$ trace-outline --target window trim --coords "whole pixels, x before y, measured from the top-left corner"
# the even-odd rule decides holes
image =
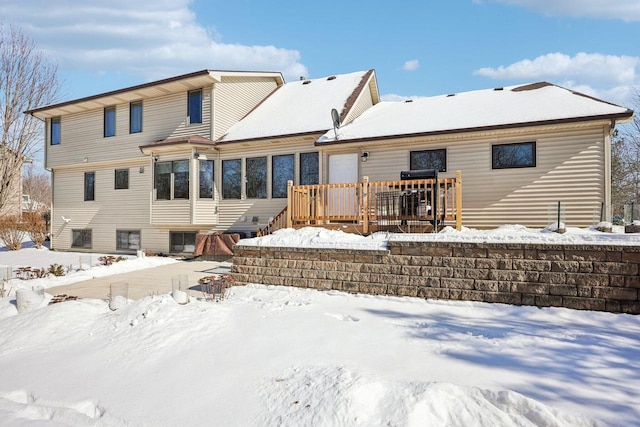
[[[143,130],[143,100],[136,101],[130,102],[129,107],[129,134],[141,133]],[[133,129],[133,122],[134,124],[133,115],[133,106],[139,106],[140,110],[140,117],[139,130],[135,131]]]
[[[444,166],[442,170],[438,168],[438,173],[445,173],[447,170],[447,148],[440,148],[438,149],[434,149],[416,150],[410,151],[409,156],[409,166],[410,170],[420,170],[426,168],[414,168],[413,154],[416,153],[430,152],[434,153],[438,153],[442,152],[444,155]],[[432,167],[427,169],[433,169]]]
[[[312,185],[319,184],[320,178],[320,155],[318,151],[307,152],[299,153],[299,158],[298,183],[301,185]],[[315,154],[317,162],[317,178],[315,184],[303,184],[303,164],[302,157],[306,155],[310,155]]]
[[[207,159],[208,160],[198,160],[198,199],[203,200],[215,200],[215,161]],[[203,163],[211,164],[211,197],[202,196],[202,169],[201,167]]]
[[[116,134],[116,106],[111,106],[109,107],[105,107],[103,111],[103,137],[105,138],[114,137]],[[113,125],[112,133],[107,134],[108,130],[108,117],[112,115]]]
[[[121,169],[115,169],[114,172],[114,190],[125,190],[129,189],[129,170],[128,168],[125,168]],[[126,186],[124,187],[118,187],[118,182],[117,175],[118,177],[118,172],[126,172]]]
[[[169,252],[172,253],[193,253],[195,250],[195,242],[198,232],[196,231],[192,231],[186,230],[188,231],[169,231]],[[194,251],[185,251],[184,248],[185,244],[184,243],[184,235],[187,234],[193,234],[194,236]],[[181,234],[183,235],[182,244],[182,250],[180,251],[174,250],[173,247],[172,243],[172,239],[174,234]]]
[[[72,229],[71,231],[72,235],[71,239],[71,243],[70,247],[74,248],[91,249],[92,249],[92,229]],[[78,246],[74,244],[75,240],[74,237],[74,233],[80,233],[81,241],[82,239],[82,244]],[[89,245],[87,246],[84,245],[85,239],[85,233],[88,233],[89,239]]]
[[[526,142],[507,143],[501,144],[492,144],[491,149],[491,162],[492,170],[514,169],[529,168],[533,168],[537,167],[537,145],[536,141],[528,141]],[[532,163],[530,164],[518,165],[500,166],[496,166],[495,162],[496,156],[496,150],[501,147],[514,146],[524,146],[528,145],[532,147],[532,159],[531,157]]]
[[[246,195],[247,199],[255,199],[259,200],[268,198],[269,181],[268,176],[268,169],[269,167],[268,156],[259,156],[255,157],[249,157],[245,158],[245,175]],[[264,195],[261,198],[260,194],[253,195],[249,196],[249,183],[250,185],[249,169],[248,165],[249,161],[261,161],[264,160],[264,175],[263,188],[259,189],[258,194],[262,190],[264,191]]]
[[[235,158],[233,159],[226,159],[222,160],[221,169],[221,193],[222,199],[235,200],[242,200],[242,186],[243,188],[242,181],[242,158]],[[238,197],[232,197],[226,196],[225,173],[225,167],[224,169],[225,164],[229,164],[229,162],[239,162],[239,168],[240,166],[239,175],[239,180],[238,184],[239,186]]]
[[[271,156],[271,199],[282,199],[287,198],[288,188],[288,181],[291,180],[293,181],[295,178],[295,154],[284,154],[280,155],[275,155]],[[275,164],[276,158],[291,158],[291,176],[284,184],[284,195],[276,195],[276,181],[275,183],[276,175],[274,172],[275,168]]]
[[[95,179],[96,181],[95,171],[87,171],[89,172],[84,172],[84,201],[95,201]],[[91,190],[91,194],[89,199],[88,194],[87,179],[89,175],[93,175],[93,180]]]
[[[176,160],[170,160],[154,163],[153,174],[153,187],[154,193],[153,197],[154,201],[165,200],[191,200],[191,162],[187,159],[178,159]],[[187,191],[186,193],[187,197],[175,197],[175,164],[179,162],[184,162],[188,165],[187,180]],[[160,165],[170,163],[169,182],[169,198],[158,198],[157,185],[157,169]]]
[[[50,145],[60,145],[61,141],[61,116],[52,117],[50,121]]]
[[[203,124],[203,88],[197,89],[188,91],[187,95],[187,109],[188,125],[197,124]],[[193,118],[191,110],[191,103],[192,95],[198,94],[199,96],[200,105],[199,110],[199,116],[197,121]]]
[[[140,250],[142,247],[141,230],[139,229],[116,229],[116,250],[133,251]],[[119,237],[119,233],[124,233],[122,232],[131,233],[137,233],[138,235],[138,242],[139,240],[138,248],[134,248],[126,247],[126,248],[119,246],[120,241]]]

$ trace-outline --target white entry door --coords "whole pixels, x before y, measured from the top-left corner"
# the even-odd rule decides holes
[[[358,153],[349,153],[347,154],[337,154],[329,155],[328,174],[328,184],[353,183],[358,183]],[[358,203],[355,188],[338,188],[330,190],[329,214],[332,216],[342,217],[347,216],[356,215],[358,211]]]

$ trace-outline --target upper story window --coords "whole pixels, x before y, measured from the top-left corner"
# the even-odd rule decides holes
[[[222,160],[222,196],[226,199],[241,199],[241,159],[235,159],[233,160]]]
[[[188,92],[188,112],[189,124],[197,124],[202,123],[202,88],[197,90],[193,90]]]
[[[492,145],[492,169],[498,169],[515,168],[536,167],[536,142],[525,142],[523,143],[501,144]]]
[[[213,160],[199,160],[199,197],[204,198],[213,199],[213,190],[214,168]]]
[[[119,189],[128,189],[129,187],[129,169],[116,169],[115,172],[115,178],[114,189],[118,190]]]
[[[116,107],[108,107],[104,109],[104,137],[110,137],[115,136],[116,132]]]
[[[287,198],[288,189],[287,185],[289,180],[294,180],[294,154],[289,155],[280,155],[272,157],[272,198]]]
[[[61,121],[60,117],[52,117],[50,123],[50,145],[59,145],[61,141]]]
[[[319,183],[319,156],[318,152],[313,152],[309,153],[301,153],[300,156],[300,180],[299,178],[300,185],[311,185]]]
[[[128,131],[132,134],[142,132],[142,101],[138,101],[130,103],[129,116],[130,130]]]
[[[413,170],[434,169],[440,172],[446,172],[446,149],[438,149],[434,150],[410,151],[410,169]]]
[[[189,199],[189,160],[179,160],[177,161],[159,162],[155,163],[154,172],[154,187],[156,190],[156,199],[160,200],[183,199]]]
[[[95,201],[95,172],[85,172],[84,177],[84,201]]]

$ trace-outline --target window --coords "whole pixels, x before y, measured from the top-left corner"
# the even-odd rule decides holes
[[[300,153],[300,185],[310,185],[319,183],[319,157],[318,152],[314,152],[310,153]]]
[[[130,115],[129,119],[130,123],[130,131],[129,129],[130,134],[142,132],[142,101],[139,101],[130,103],[129,115]]]
[[[173,161],[173,182],[174,186],[173,191],[173,199],[189,199],[189,160],[181,160],[179,161]]]
[[[130,250],[136,250],[140,249],[140,230],[116,230],[116,245],[117,249]]]
[[[223,198],[232,199],[241,199],[241,162],[240,158],[235,160],[224,160],[222,163],[222,192]]]
[[[196,232],[170,232],[170,248],[171,252],[194,252],[195,248],[195,240]]]
[[[110,137],[115,136],[116,130],[116,120],[115,122],[116,111],[115,107],[108,107],[104,109],[104,137]]]
[[[72,230],[72,242],[71,246],[79,248],[86,248],[90,249],[92,246],[92,229],[84,229],[82,230]]]
[[[51,119],[50,126],[50,145],[59,145],[61,141],[61,121],[60,117],[55,117]]]
[[[84,175],[84,201],[91,201],[95,200],[95,172],[86,172]]]
[[[154,186],[156,190],[156,200],[185,199],[189,199],[189,160],[180,160],[178,161],[156,162],[154,169]]]
[[[188,92],[188,112],[189,124],[195,124],[202,123],[202,88],[197,90],[193,90]]]
[[[116,170],[115,171],[115,182],[114,187],[116,190],[121,189],[128,189],[129,187],[129,169],[118,169]]]
[[[288,190],[287,185],[288,181],[294,179],[294,155],[281,155],[272,157],[272,198],[286,198]]]
[[[536,146],[535,142],[526,142],[524,143],[503,144],[497,145],[492,145],[492,169],[516,168],[531,167],[536,167]]]
[[[156,199],[159,200],[171,200],[171,180],[172,162],[156,162],[154,168],[154,187],[156,190]]]
[[[267,194],[267,157],[259,157],[257,158],[250,158],[246,159],[246,186],[247,198],[266,198]]]
[[[446,149],[438,149],[434,150],[414,151],[410,152],[410,170],[436,169],[439,172],[446,172]]]
[[[214,168],[213,160],[199,160],[199,197],[213,199],[213,190]]]

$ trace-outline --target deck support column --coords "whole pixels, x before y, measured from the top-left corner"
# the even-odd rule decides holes
[[[369,216],[370,212],[369,199],[369,180],[368,176],[363,176],[362,198],[363,230],[363,234],[368,235],[369,233]]]
[[[456,173],[455,195],[456,197],[456,229],[461,232],[462,224],[462,184],[461,171],[457,170]]]
[[[286,228],[291,228],[292,226],[292,204],[293,194],[292,190],[293,186],[293,180],[288,180],[287,185],[287,203],[286,224]]]

